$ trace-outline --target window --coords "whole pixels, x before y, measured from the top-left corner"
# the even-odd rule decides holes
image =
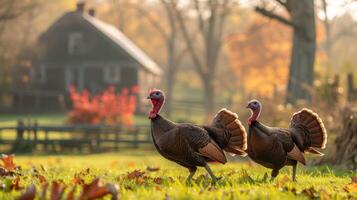
[[[31,74],[32,80],[34,80],[36,82],[40,82],[42,83],[46,81],[46,69],[45,65],[40,65],[40,66],[36,68],[31,70]]]
[[[109,67],[105,68],[104,75],[104,80],[108,83],[116,83],[120,82],[121,74],[121,70],[119,66],[115,66],[117,67]]]
[[[82,43],[83,37],[82,33],[76,32],[69,34],[68,47],[68,53],[71,55],[79,54],[81,50]]]

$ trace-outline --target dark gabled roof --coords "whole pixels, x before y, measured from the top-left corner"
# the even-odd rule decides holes
[[[153,73],[158,75],[162,74],[162,69],[145,53],[138,47],[128,38],[119,30],[115,27],[98,19],[86,14],[85,14],[80,15],[89,23],[95,27],[98,31],[102,33],[116,45],[121,48],[123,49],[139,63],[148,70]]]
[[[51,26],[47,31],[40,35],[39,40],[45,37],[52,28],[58,25],[62,19],[73,16],[79,17],[92,26],[92,28],[100,33],[113,44],[120,49],[122,49],[145,69],[150,72],[157,75],[161,75],[163,72],[161,68],[144,52],[138,47],[127,37],[119,30],[114,26],[104,22],[96,18],[84,13],[80,13],[73,11],[74,12],[69,12],[64,15]]]

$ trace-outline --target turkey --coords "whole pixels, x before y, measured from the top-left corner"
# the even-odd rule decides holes
[[[257,120],[262,110],[262,104],[257,100],[251,100],[247,106],[251,111],[251,115],[248,119],[248,123],[249,127],[248,132],[248,148],[247,152],[250,158],[259,164],[272,169],[271,177],[272,181],[279,173],[279,170],[286,165],[291,165],[293,168],[292,179],[296,182],[296,173],[297,161],[305,165],[305,160],[304,153],[307,152],[314,154],[323,155],[318,149],[324,149],[327,141],[327,134],[323,122],[317,114],[310,110],[305,108],[293,114],[289,129],[268,127]]]
[[[204,167],[211,177],[213,181],[217,181],[218,179],[213,173],[207,163],[210,162],[218,162],[224,164],[228,161],[227,160],[223,150],[236,155],[246,156],[244,151],[247,147],[246,143],[247,139],[244,127],[238,119],[238,116],[234,113],[226,109],[221,109],[215,116],[211,125],[207,126],[199,126],[187,123],[175,123],[159,115],[159,113],[164,103],[165,97],[163,91],[156,89],[152,89],[147,98],[151,100],[152,108],[149,114],[149,118],[151,121],[151,131],[154,145],[160,154],[167,159],[173,161],[189,170],[189,175],[186,180],[190,182],[198,167]]]

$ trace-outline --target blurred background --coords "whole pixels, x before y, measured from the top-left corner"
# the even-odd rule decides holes
[[[310,108],[319,114],[328,130],[330,139],[327,152],[331,152],[331,158],[324,159],[352,167],[357,166],[357,126],[356,117],[357,89],[357,1],[353,0],[210,0],[51,0],[0,0],[0,142],[2,151],[23,152],[63,152],[75,149],[79,152],[89,152],[125,148],[151,148],[150,123],[147,117],[150,106],[145,98],[150,88],[160,88],[166,93],[166,100],[162,113],[169,119],[180,122],[209,123],[217,110],[226,107],[238,113],[244,125],[250,113],[245,107],[248,100],[255,98],[263,102],[262,122],[274,126],[287,127],[293,113],[304,107]]]

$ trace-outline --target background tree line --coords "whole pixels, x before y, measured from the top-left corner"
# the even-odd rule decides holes
[[[285,102],[295,104],[297,100],[311,100],[311,93],[314,83],[331,78],[335,74],[356,71],[355,41],[357,33],[355,17],[347,9],[356,1],[348,0],[341,1],[339,12],[335,13],[328,10],[336,7],[336,2],[324,0],[278,0],[246,1],[218,0],[198,1],[161,0],[155,1],[116,0],[105,0],[99,1],[87,0],[88,7],[94,7],[97,11],[97,17],[115,25],[152,57],[165,69],[163,85],[167,94],[167,114],[171,114],[171,103],[176,99],[192,99],[204,102],[207,114],[213,114],[217,101],[233,101],[251,96],[273,97],[278,91],[286,96]],[[24,68],[31,68],[31,61],[36,55],[36,38],[57,18],[65,12],[75,8],[75,0],[52,1],[38,0],[0,0],[0,73],[3,74],[0,78],[1,87],[11,87],[19,81],[12,74]],[[28,77],[19,77],[25,85]]]

